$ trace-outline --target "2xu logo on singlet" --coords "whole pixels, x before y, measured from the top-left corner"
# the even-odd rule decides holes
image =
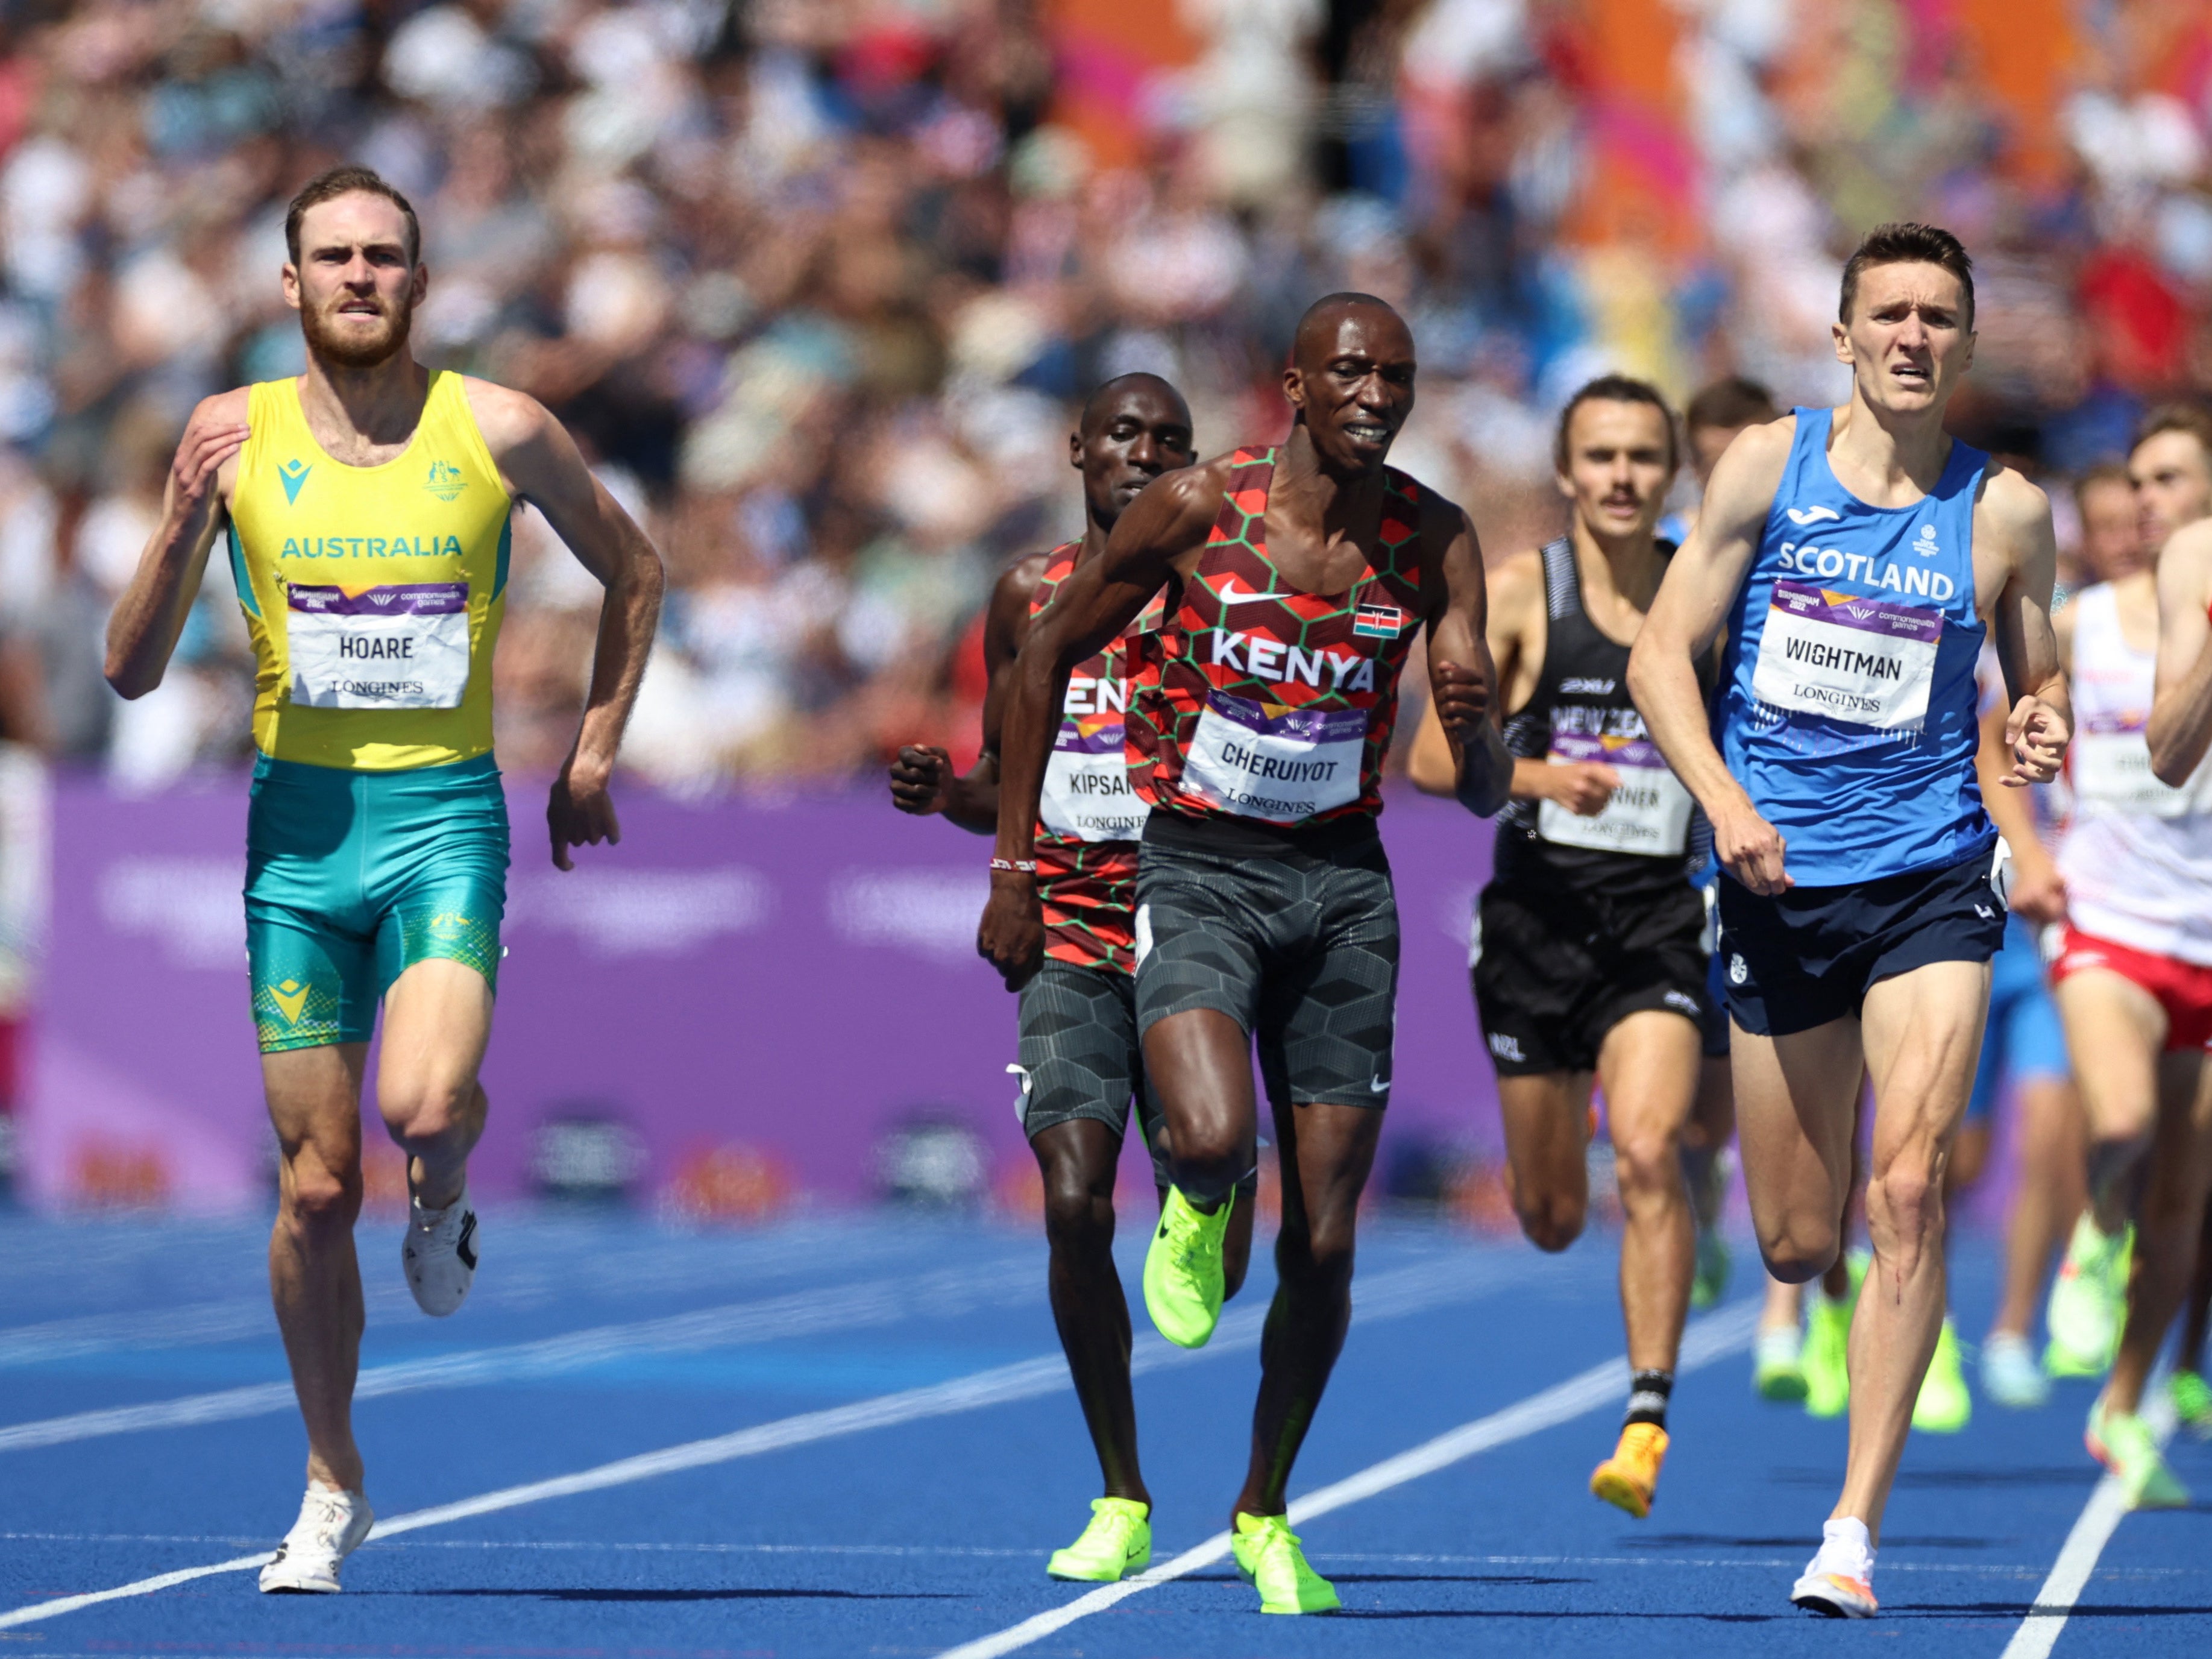
[[[288,646],[293,677],[289,699],[297,705],[355,709],[455,708],[463,702],[470,672],[469,587],[465,581],[385,585],[352,594],[339,586],[292,584],[288,588]]]
[[[1090,842],[1133,841],[1141,836],[1149,807],[1137,797],[1130,783],[1125,749],[1125,716],[1128,698],[1127,680],[1073,676],[1063,702],[1063,718],[1048,763],[1040,799],[1040,821],[1054,835]]]
[[[2212,812],[2212,764],[2201,765],[2186,786],[2178,789],[2159,780],[2153,771],[2147,737],[2147,711],[2124,710],[2084,715],[2068,751],[2069,780],[2075,796],[2084,807],[2128,815],[2170,819]]]
[[[1777,580],[1761,636],[1752,688],[1759,701],[1774,708],[1820,715],[1848,723],[1884,729],[1918,726],[1927,716],[1943,620],[1942,612],[1883,599],[1857,597],[1796,582]]]

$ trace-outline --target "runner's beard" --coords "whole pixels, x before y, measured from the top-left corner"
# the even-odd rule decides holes
[[[330,326],[322,313],[304,307],[301,312],[302,329],[310,354],[327,365],[347,369],[368,369],[383,363],[407,346],[411,329],[412,294],[401,297],[387,313],[388,331],[373,342],[341,335]]]

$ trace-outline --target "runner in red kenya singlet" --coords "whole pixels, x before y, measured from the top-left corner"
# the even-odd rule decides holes
[[[1052,1309],[1104,1480],[1089,1527],[1047,1565],[1054,1578],[1110,1583],[1149,1564],[1151,1498],[1140,1471],[1129,1364],[1131,1321],[1112,1255],[1115,1172],[1133,1097],[1163,1197],[1168,1178],[1157,1109],[1145,1085],[1133,979],[1137,842],[1148,806],[1132,789],[1123,735],[1139,637],[1159,622],[1151,606],[1129,628],[1069,674],[1033,847],[1047,934],[1046,961],[1020,992],[1018,1112],[1043,1176]],[[939,813],[973,833],[994,833],[998,816],[1000,718],[1014,659],[1033,623],[1080,562],[1097,556],[1122,510],[1155,477],[1193,461],[1190,413],[1178,392],[1158,376],[1137,373],[1107,382],[1091,398],[1070,441],[1072,463],[1083,475],[1087,525],[1082,538],[1015,562],[999,579],[986,613],[984,646],[988,681],[981,755],[968,774],[956,776],[945,749],[908,745],[890,770],[894,804],[911,814]],[[1226,1273],[1232,1295],[1249,1261],[1252,1206],[1242,1206],[1226,1246]]]
[[[1163,477],[1121,517],[1100,558],[1079,566],[1019,654],[1006,699],[998,848],[978,948],[1018,987],[1036,973],[1048,941],[1030,854],[1062,679],[1168,588],[1166,618],[1129,724],[1138,785],[1152,804],[1139,864],[1135,938],[1138,1025],[1170,1133],[1172,1184],[1146,1264],[1146,1306],[1164,1336],[1190,1347],[1210,1337],[1223,1297],[1222,1245],[1256,1122],[1251,1058],[1256,1042],[1283,1170],[1283,1218],[1248,1479],[1233,1510],[1237,1564],[1272,1613],[1327,1612],[1338,1598],[1306,1564],[1284,1516],[1288,1475],[1347,1328],[1356,1212],[1389,1096],[1398,931],[1389,870],[1375,827],[1377,775],[1395,714],[1397,678],[1416,629],[1427,628],[1433,686],[1457,758],[1460,799],[1481,814],[1502,805],[1511,767],[1488,717],[1494,675],[1483,637],[1485,590],[1476,539],[1463,512],[1383,464],[1413,401],[1413,343],[1401,319],[1379,299],[1341,294],[1318,301],[1302,319],[1283,384],[1297,417],[1288,439]]]

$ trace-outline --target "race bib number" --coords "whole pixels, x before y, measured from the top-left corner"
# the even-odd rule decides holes
[[[1844,595],[1806,584],[1778,580],[1766,617],[1753,677],[1753,692],[1760,701],[1778,709],[1817,714],[1856,725],[1887,729],[1917,726],[1926,716],[1943,622],[1940,612],[1885,599]]]
[[[1603,763],[1617,769],[1621,781],[1602,811],[1594,817],[1582,817],[1552,800],[1540,802],[1537,834],[1545,842],[1565,846],[1655,856],[1681,856],[1686,850],[1692,799],[1648,738],[1607,739],[1571,732],[1555,732],[1547,758],[1551,764]]]
[[[352,595],[334,586],[289,585],[287,645],[292,668],[291,701],[297,706],[353,709],[457,708],[463,701],[470,675],[470,638],[467,583],[459,581],[385,586]]]
[[[1046,829],[1061,837],[1088,842],[1133,841],[1141,836],[1148,806],[1138,798],[1130,784],[1124,746],[1124,722],[1118,714],[1109,718],[1066,716],[1048,763],[1040,799],[1040,817]]]
[[[2186,787],[2177,789],[2160,781],[2153,772],[2146,733],[2146,715],[2132,713],[2094,715],[2085,720],[2069,747],[2071,788],[2081,809],[2170,819],[2204,811],[2209,768],[2202,765]]]
[[[1270,717],[1261,705],[1211,690],[1186,755],[1181,785],[1183,792],[1215,809],[1282,824],[1297,823],[1358,799],[1362,763],[1369,717],[1365,709],[1291,710]]]

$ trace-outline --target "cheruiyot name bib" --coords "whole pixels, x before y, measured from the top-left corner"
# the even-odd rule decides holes
[[[1211,689],[1184,757],[1181,789],[1207,806],[1238,816],[1284,823],[1295,823],[1359,799],[1363,754],[1369,723],[1368,709],[1288,709],[1271,715],[1266,706]]]
[[[1942,613],[1885,599],[1859,597],[1786,580],[1775,582],[1752,683],[1758,699],[1774,708],[1823,715],[1851,724],[1888,729],[1917,726],[1926,716],[1942,629]]]
[[[380,586],[353,595],[338,587],[292,583],[287,587],[293,703],[332,708],[452,708],[459,707],[467,690],[471,665],[468,585],[464,581]]]
[[[1593,817],[1583,817],[1549,799],[1539,804],[1537,831],[1541,839],[1557,844],[1612,852],[1679,856],[1686,850],[1693,799],[1647,738],[1609,738],[1555,731],[1546,758],[1551,764],[1600,763],[1616,768],[1621,779],[1601,812]]]

